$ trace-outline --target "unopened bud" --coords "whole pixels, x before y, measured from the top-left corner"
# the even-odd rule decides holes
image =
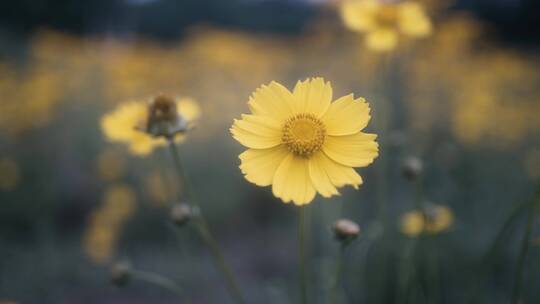
[[[360,229],[357,223],[348,219],[339,219],[334,223],[333,229],[336,239],[343,242],[349,242],[355,239],[360,233]]]
[[[171,208],[170,213],[171,220],[178,226],[182,226],[186,224],[197,214],[196,209],[191,207],[189,204],[183,203],[178,203],[180,204],[176,204]]]
[[[417,157],[412,156],[405,159],[402,166],[402,172],[405,178],[406,178],[410,180],[414,180],[419,177],[418,176],[422,174],[423,168],[423,164],[421,160]]]
[[[131,278],[131,274],[132,270],[131,264],[127,261],[120,261],[111,266],[111,270],[110,277],[112,284],[113,284],[120,287],[124,286],[128,283]]]

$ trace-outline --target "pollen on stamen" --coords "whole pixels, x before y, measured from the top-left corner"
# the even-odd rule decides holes
[[[286,120],[283,126],[282,137],[282,141],[289,151],[300,157],[308,157],[322,148],[326,134],[326,130],[324,125],[321,120],[316,117],[312,114],[302,113],[294,116]]]

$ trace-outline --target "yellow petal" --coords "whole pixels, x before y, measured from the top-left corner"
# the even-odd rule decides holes
[[[366,39],[366,43],[369,48],[374,51],[378,51],[382,52],[385,51],[389,51],[395,48],[397,44],[398,37],[396,30],[384,28],[380,28],[368,33]]]
[[[146,113],[147,109],[145,104],[140,102],[130,102],[119,107],[115,110],[105,115],[104,116],[101,121],[101,126],[105,136],[114,141],[125,141],[132,137],[134,133],[139,133],[134,129],[140,122],[146,120]]]
[[[290,117],[293,112],[294,100],[292,93],[279,83],[273,81],[268,85],[263,85],[254,92],[248,103],[252,113],[264,116],[269,116],[277,120],[283,121]]]
[[[340,98],[331,104],[328,110],[322,119],[326,127],[327,134],[337,136],[354,134],[362,130],[368,123],[370,119],[370,108],[364,98],[359,98],[355,100],[352,94]]]
[[[300,80],[296,85],[293,92],[295,98],[297,111],[303,113],[309,113],[313,114],[317,117],[321,117],[327,110],[330,105],[332,98],[332,88],[329,82],[325,82],[323,78],[314,78],[308,79],[302,82]]]
[[[148,136],[146,134],[140,133],[130,139],[129,144],[129,150],[134,154],[140,156],[145,156],[151,153],[154,148],[158,145],[159,145],[159,141]]]
[[[346,185],[352,185],[356,190],[363,182],[361,177],[353,168],[339,164],[328,157],[323,153],[318,153],[312,156],[318,162],[318,166],[322,168],[328,177],[328,180],[336,187],[342,187]],[[319,188],[314,180],[314,184],[318,190]]]
[[[308,163],[307,159],[288,154],[277,169],[274,177],[272,190],[274,195],[287,203],[291,201],[298,205],[302,205],[310,203],[315,196],[316,192],[309,175]]]
[[[267,186],[271,185],[276,171],[278,167],[289,153],[287,149],[281,145],[276,147],[268,149],[249,149],[242,153],[239,157],[241,160],[240,168],[246,179],[250,182],[260,186]]]
[[[200,117],[201,113],[200,107],[199,106],[193,99],[189,98],[182,98],[177,101],[177,107],[179,115],[180,115],[185,119],[190,122],[196,120]]]
[[[323,146],[323,152],[329,157],[335,161],[346,166],[357,167],[363,167],[371,164],[378,155],[378,145],[375,141],[377,135],[359,132],[358,134],[343,136],[327,136],[327,137]]]
[[[249,148],[256,149],[265,149],[277,146],[277,145],[281,144],[281,133],[276,129],[271,128],[260,122],[256,122],[252,119],[250,120],[242,119],[240,120],[235,120],[233,125],[230,130],[234,138],[243,145]]]
[[[321,194],[324,197],[330,197],[333,195],[339,195],[339,193],[327,174],[327,168],[329,159],[324,153],[318,152],[313,155],[309,160],[309,171],[312,182],[317,192]]]
[[[349,29],[354,31],[365,32],[370,30],[374,28],[376,24],[375,21],[375,15],[377,11],[378,5],[373,1],[344,0],[341,5],[340,10],[341,16],[344,23]]]
[[[410,36],[417,37],[424,37],[429,35],[432,31],[432,26],[431,22],[429,18],[425,13],[423,7],[418,3],[408,2],[400,4],[399,23],[400,30],[405,34]]]

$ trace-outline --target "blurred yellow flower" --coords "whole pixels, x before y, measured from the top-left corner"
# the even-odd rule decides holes
[[[0,158],[0,191],[11,191],[15,189],[18,184],[20,180],[20,172],[19,167],[16,162],[12,159],[7,157]]]
[[[244,114],[241,119],[235,120],[231,130],[233,137],[248,149],[239,156],[241,160],[240,169],[248,181],[260,186],[272,186],[273,194],[285,202],[293,202],[297,205],[308,204],[313,200],[317,192],[326,197],[339,194],[337,188],[347,185],[357,188],[364,181],[352,167],[364,167],[372,163],[378,155],[378,145],[375,140],[377,135],[360,132],[367,126],[370,119],[370,108],[364,98],[355,99],[352,94],[340,98],[332,103],[332,88],[329,82],[325,82],[322,78],[313,78],[298,82],[292,92],[280,84],[275,82],[262,86],[254,92],[248,103],[252,114]]]
[[[344,0],[341,5],[341,16],[344,23],[349,29],[366,34],[365,42],[369,49],[376,51],[389,51],[393,49],[397,46],[399,33],[411,37],[425,37],[431,34],[432,26],[430,19],[426,14],[422,5],[418,3],[410,1],[395,3],[390,3],[373,0]]]
[[[437,234],[448,230],[453,225],[454,219],[453,212],[448,207],[439,205],[431,205],[424,210],[424,212],[416,210],[405,213],[401,216],[400,225],[400,229],[402,233],[410,237],[414,237],[423,233],[432,234]]]
[[[102,129],[107,138],[112,141],[124,143],[128,145],[130,150],[133,154],[142,156],[147,155],[156,147],[166,145],[166,140],[161,137],[153,137],[144,131],[151,114],[149,110],[149,104],[141,101],[132,101],[121,105],[111,112],[106,114],[102,117],[101,124]],[[196,102],[189,98],[180,98],[175,101],[177,109],[178,115],[189,124],[193,123],[200,115],[200,109]],[[179,142],[184,139],[184,135],[180,134],[175,136],[175,140]]]
[[[95,263],[104,263],[110,260],[115,251],[117,241],[120,235],[121,228],[126,220],[129,219],[135,209],[136,196],[132,189],[128,185],[120,184],[112,186],[105,192],[102,205],[92,214],[89,224],[85,233],[84,242],[83,246],[86,253]]]

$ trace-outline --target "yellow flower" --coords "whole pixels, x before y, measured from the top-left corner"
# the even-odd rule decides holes
[[[414,37],[424,37],[429,35],[432,30],[432,25],[421,4],[414,2],[407,1],[398,3],[386,3],[374,0],[344,0],[341,5],[341,16],[344,23],[349,29],[366,34],[366,43],[369,48],[375,51],[388,51],[394,49],[397,45],[399,33],[407,36]]]
[[[131,152],[140,156],[148,155],[156,147],[166,145],[166,139],[161,136],[156,137],[149,134],[145,131],[146,126],[150,115],[149,110],[149,104],[139,101],[133,101],[121,105],[113,111],[104,115],[101,121],[101,126],[104,133],[109,140],[124,143],[128,145]],[[197,104],[191,98],[180,98],[175,101],[178,115],[189,124],[190,124],[200,116],[200,110]],[[179,134],[174,137],[177,142],[184,140],[184,134]],[[160,98],[159,95],[156,100]]]
[[[410,237],[414,237],[420,235],[421,233],[436,234],[446,231],[451,227],[454,221],[454,216],[452,211],[447,206],[433,205],[426,208],[425,212],[417,211],[419,210],[408,212],[402,215],[400,224],[402,233]]]
[[[135,210],[136,204],[136,195],[130,186],[123,184],[115,184],[105,191],[102,205],[92,213],[83,241],[83,246],[86,253],[94,262],[102,264],[108,261],[113,255],[116,249],[116,245],[121,233],[122,226],[131,216]]]
[[[375,141],[377,135],[360,132],[367,126],[370,119],[369,106],[363,98],[355,99],[352,94],[340,98],[332,103],[332,88],[329,82],[325,82],[321,77],[298,82],[292,92],[280,84],[275,82],[262,86],[254,92],[248,103],[252,114],[244,114],[240,120],[235,120],[231,130],[233,137],[248,149],[239,156],[241,160],[240,169],[248,181],[260,186],[272,186],[273,194],[287,203],[291,201],[298,205],[308,204],[313,200],[317,192],[326,197],[339,194],[337,188],[347,185],[351,185],[356,188],[363,183],[361,176],[352,168],[368,166],[378,155],[378,145]]]

